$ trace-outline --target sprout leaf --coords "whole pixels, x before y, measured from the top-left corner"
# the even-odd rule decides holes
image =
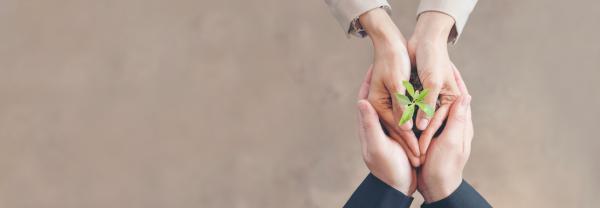
[[[417,92],[414,99],[415,101],[416,102],[423,101],[424,98],[428,95],[429,91],[428,89],[424,89],[423,91],[419,92],[417,90]]]
[[[412,103],[408,97],[400,93],[396,93],[395,96],[396,94],[396,99],[403,105],[408,105]]]
[[[415,94],[415,91],[413,85],[408,81],[404,80],[402,83],[403,85],[411,96],[412,97],[414,98]]]
[[[419,107],[419,109],[426,113],[428,117],[432,117],[434,113],[434,109],[429,105],[421,102],[416,102],[416,103]]]
[[[415,104],[410,104],[404,111],[401,118],[399,122],[399,126],[404,124],[408,121],[412,119],[414,112],[415,108]]]

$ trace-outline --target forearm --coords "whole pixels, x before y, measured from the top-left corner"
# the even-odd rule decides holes
[[[360,23],[372,41],[373,45],[376,55],[377,53],[402,52],[406,50],[406,41],[399,29],[398,29],[389,15],[384,10],[380,8],[376,8],[362,14],[359,19]]]
[[[418,9],[417,14],[419,17],[424,13],[433,11],[447,15],[453,19],[452,29],[447,41],[451,43],[455,43],[458,38],[463,31],[470,14],[473,10],[478,0],[455,0],[451,1],[445,0],[421,0]]]
[[[442,45],[446,47],[449,36],[454,24],[454,19],[451,17],[443,13],[432,11],[425,12],[420,15],[416,25],[414,33],[409,43],[409,48],[417,48],[429,45],[433,45],[437,46]]]

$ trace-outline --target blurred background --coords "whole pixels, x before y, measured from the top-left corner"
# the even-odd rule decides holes
[[[372,59],[369,39],[347,39],[322,0],[296,1],[116,0],[94,1],[62,0],[2,0],[0,4],[0,208],[151,207],[341,207],[368,172],[361,158],[356,126],[356,95],[359,84]],[[451,57],[462,73],[473,96],[473,111],[476,131],[471,158],[464,176],[496,207],[597,207],[600,192],[598,122],[600,114],[600,46],[598,42],[600,2],[588,0],[564,1],[498,1],[480,0],[457,45],[451,49]],[[394,19],[407,38],[412,33],[418,1],[392,1]],[[412,207],[418,207],[422,201],[419,195]]]

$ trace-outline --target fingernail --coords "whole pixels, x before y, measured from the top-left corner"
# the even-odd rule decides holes
[[[428,125],[429,121],[428,119],[424,118],[422,118],[419,123],[418,126],[419,129],[421,130],[425,130]]]

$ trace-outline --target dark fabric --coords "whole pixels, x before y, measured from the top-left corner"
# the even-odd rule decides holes
[[[413,200],[413,198],[408,196],[388,185],[373,175],[369,174],[360,185],[357,189],[352,195],[348,201],[344,206],[344,208],[405,208],[409,207]]]
[[[463,180],[457,189],[452,194],[445,198],[441,200],[428,204],[424,204],[420,207],[425,208],[486,208],[493,207],[469,184]]]

